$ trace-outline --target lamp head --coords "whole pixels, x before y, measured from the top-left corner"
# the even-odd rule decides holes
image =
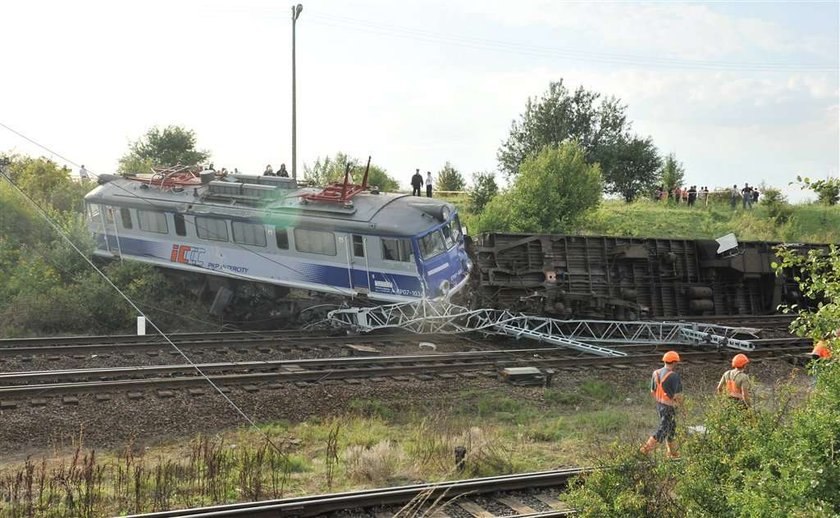
[[[293,17],[294,20],[297,20],[301,13],[303,8],[302,4],[296,4],[298,5],[292,7]]]

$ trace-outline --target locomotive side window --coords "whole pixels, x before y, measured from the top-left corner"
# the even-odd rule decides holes
[[[236,221],[232,221],[231,224],[234,242],[247,245],[265,247],[266,243],[265,228],[260,224],[247,223]]]
[[[275,227],[275,235],[277,248],[283,250],[289,250],[289,243],[288,232],[287,228],[279,227]]]
[[[101,209],[100,205],[96,204],[87,204],[87,211],[89,219],[94,219],[99,218]]]
[[[459,219],[456,214],[450,223],[451,231],[454,240],[457,242],[462,238],[462,231]]]
[[[122,225],[126,229],[133,229],[131,214],[130,210],[127,208],[120,208],[120,213]]]
[[[383,259],[388,260],[406,262],[410,262],[411,258],[411,247],[409,241],[402,239],[396,239],[382,238],[382,255]]]
[[[449,224],[444,224],[441,228],[444,238],[447,249],[451,248],[455,243],[455,241],[452,234],[452,230]]]
[[[178,236],[186,236],[186,227],[184,215],[179,213],[175,213],[174,216],[175,229]]]
[[[214,218],[196,217],[196,230],[199,238],[218,241],[228,241],[228,233],[226,220]]]
[[[296,250],[301,252],[333,256],[337,255],[335,236],[332,232],[319,231],[295,228],[294,234]]]
[[[150,211],[138,210],[138,220],[139,228],[144,231],[164,234],[168,233],[168,227],[164,213]]]
[[[363,236],[354,235],[352,236],[353,248],[353,255],[356,257],[365,257],[365,250]]]
[[[428,234],[420,239],[420,250],[423,258],[426,259],[436,256],[446,250],[446,246],[443,238],[441,232],[436,230]]]

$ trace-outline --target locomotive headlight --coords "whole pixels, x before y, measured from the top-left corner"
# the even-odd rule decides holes
[[[445,221],[444,222],[448,220],[451,214],[451,212],[448,206],[444,205],[441,209],[440,213],[441,221]]]
[[[439,288],[441,295],[447,295],[451,289],[451,283],[447,280],[446,280],[442,282],[441,283]]]

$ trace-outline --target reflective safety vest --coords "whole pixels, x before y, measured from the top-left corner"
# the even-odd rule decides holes
[[[661,370],[657,370],[653,372],[654,387],[652,394],[656,401],[663,404],[671,406],[675,406],[676,402],[667,394],[663,387],[663,384],[673,372],[669,370],[667,372],[664,376],[661,376]]]
[[[744,396],[743,389],[737,387],[736,380],[738,373],[737,369],[732,369],[725,373],[726,386],[729,397],[740,400],[744,400]]]

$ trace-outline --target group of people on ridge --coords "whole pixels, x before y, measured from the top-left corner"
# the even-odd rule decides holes
[[[730,205],[733,210],[737,207],[738,201],[741,200],[744,209],[751,209],[753,204],[757,204],[758,202],[760,193],[756,188],[752,187],[747,183],[745,183],[743,188],[739,190],[735,183],[730,191]]]
[[[654,451],[659,443],[665,442],[667,457],[673,459],[679,458],[675,440],[676,430],[676,408],[683,404],[684,399],[680,375],[676,371],[681,358],[676,351],[668,351],[662,356],[663,367],[654,371],[650,383],[651,394],[656,402],[659,419],[659,425],[657,429],[640,448],[641,453],[647,455]],[[751,406],[751,381],[745,371],[751,360],[744,354],[736,354],[731,361],[732,370],[725,371],[716,388],[716,393],[724,395],[731,401],[745,409]],[[828,342],[829,336],[825,339],[818,341],[810,354],[814,361],[829,361],[832,355]],[[840,327],[833,334],[840,339]]]
[[[670,193],[663,186],[659,185],[654,191],[654,201],[665,201],[670,198],[676,203],[685,203],[689,206],[694,206],[697,200],[700,199],[704,205],[708,205],[709,201],[709,189],[705,186],[698,190],[696,186],[692,186],[687,189],[679,186],[675,187]]]
[[[264,176],[272,176],[285,177],[289,177],[285,164],[283,163],[277,171],[276,174],[270,164],[267,165],[263,173]]]
[[[424,184],[424,180],[418,168],[411,179],[412,191],[412,196],[421,196],[421,189]],[[430,198],[432,197],[432,188],[433,182],[432,177],[432,173],[428,170],[425,180],[426,192],[426,196]]]
[[[706,185],[698,189],[696,185],[688,188],[678,186],[669,192],[664,186],[660,185],[655,188],[653,195],[653,201],[662,201],[673,200],[675,204],[683,203],[692,208],[699,200],[703,206],[709,206],[710,195],[710,191]],[[728,190],[730,202],[730,206],[733,210],[737,208],[738,202],[741,201],[744,209],[751,209],[753,205],[758,203],[760,193],[755,187],[751,187],[747,182],[741,190],[735,185]]]

